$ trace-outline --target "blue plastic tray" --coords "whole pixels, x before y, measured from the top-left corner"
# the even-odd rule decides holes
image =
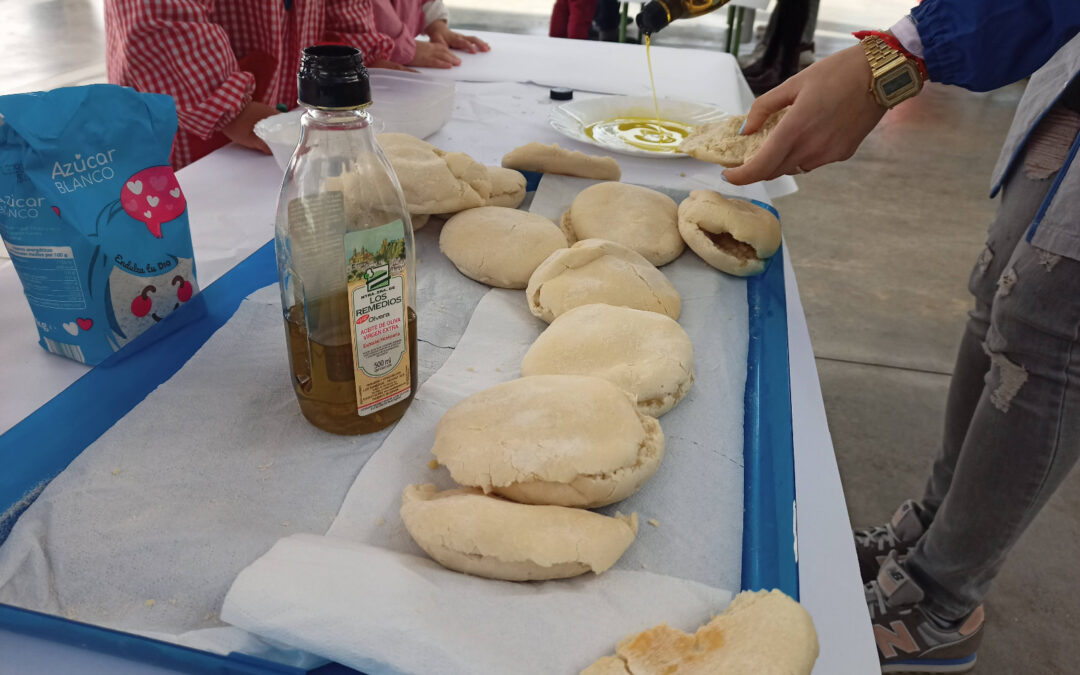
[[[160,384],[173,376],[216,330],[226,323],[248,294],[277,281],[273,242],[269,242],[201,292],[198,302],[192,302],[94,369],[0,437],[0,543],[5,540],[14,522],[53,477],[60,473],[73,459]],[[785,296],[782,250],[771,259],[764,274],[746,280],[750,328],[744,421],[744,504],[742,588],[752,590],[777,588],[799,599],[795,527],[795,492]],[[307,671],[239,654],[221,656],[6,605],[0,604],[0,626],[6,629],[167,668],[204,673],[286,673],[299,675]],[[357,672],[334,664],[313,671],[321,674]],[[534,189],[539,176],[530,176],[530,189]]]

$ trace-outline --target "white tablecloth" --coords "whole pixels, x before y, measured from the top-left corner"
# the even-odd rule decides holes
[[[790,262],[785,260],[798,515],[801,600],[814,617],[822,650],[815,674],[876,673],[877,660],[860,586],[848,520],[804,316]],[[464,58],[464,66],[432,75],[491,86],[459,85],[458,114],[432,141],[449,150],[466,151],[491,164],[518,142],[559,140],[546,125],[546,86],[564,86],[601,93],[644,94],[649,91],[642,49],[636,46],[496,34],[480,34],[493,45],[492,53]],[[281,173],[272,159],[230,146],[182,170],[179,177],[187,198],[200,282],[206,286],[273,236],[273,216]],[[10,261],[0,261],[0,386],[6,393],[0,400],[0,432],[5,431],[86,372],[83,366],[49,354],[38,347],[33,319]],[[721,53],[656,47],[653,52],[660,96],[708,102],[733,112],[745,111],[752,99],[732,57]],[[714,186],[718,169],[693,162],[685,187]],[[530,100],[517,102],[517,113],[509,114],[508,93],[521,91],[519,86],[498,83],[534,83]],[[648,163],[628,162],[627,181],[647,183]],[[496,116],[502,123],[485,131],[486,142],[476,131],[485,127],[486,115]],[[773,196],[793,189],[791,180],[770,186]],[[656,160],[657,169],[671,178],[670,162],[691,160]],[[460,113],[465,107],[475,113],[473,120]],[[55,644],[58,659],[69,649]],[[12,636],[0,630],[0,645]],[[72,660],[84,658],[72,647]]]

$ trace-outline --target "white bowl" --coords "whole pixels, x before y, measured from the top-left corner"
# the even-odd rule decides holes
[[[673,152],[661,152],[646,150],[616,142],[599,142],[586,134],[585,129],[590,125],[612,119],[630,117],[653,118],[656,114],[653,97],[648,96],[606,96],[597,98],[585,99],[564,104],[552,110],[549,116],[549,122],[552,127],[567,137],[623,154],[654,158],[677,158],[686,156]],[[659,99],[660,118],[692,127],[726,119],[730,114],[708,105],[693,102]]]
[[[392,132],[408,133],[419,138],[429,137],[441,129],[449,119],[454,104],[454,83],[433,79],[407,72],[370,70],[370,78],[373,102],[368,110],[374,118],[375,133]],[[284,170],[288,163],[299,139],[302,107],[288,112],[268,117],[257,123],[254,132],[268,144],[279,166]]]

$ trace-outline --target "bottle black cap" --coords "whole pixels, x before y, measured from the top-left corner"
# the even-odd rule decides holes
[[[335,109],[360,107],[371,103],[371,93],[368,73],[363,63],[360,51],[352,47],[337,45],[320,45],[308,47],[303,50],[298,77],[298,98],[300,103],[319,108]]]
[[[573,100],[573,89],[562,87],[555,87],[550,89],[550,99],[560,101]]]
[[[668,8],[661,2],[654,0],[647,3],[642,7],[642,11],[637,15],[635,20],[638,27],[643,34],[651,34],[657,32],[665,27],[669,24],[673,17],[670,17]]]

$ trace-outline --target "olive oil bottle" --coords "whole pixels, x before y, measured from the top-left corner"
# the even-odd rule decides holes
[[[642,8],[636,19],[637,25],[643,34],[650,35],[662,29],[675,20],[682,18],[691,18],[703,15],[711,12],[726,4],[730,0],[650,0]]]
[[[376,432],[399,420],[411,402],[417,386],[416,286],[413,231],[398,180],[376,140],[366,108],[371,104],[370,84],[358,50],[342,46],[318,46],[304,49],[299,76],[299,100],[306,110],[301,119],[301,137],[287,169],[278,202],[275,243],[292,383],[303,415],[317,427],[340,435]]]

